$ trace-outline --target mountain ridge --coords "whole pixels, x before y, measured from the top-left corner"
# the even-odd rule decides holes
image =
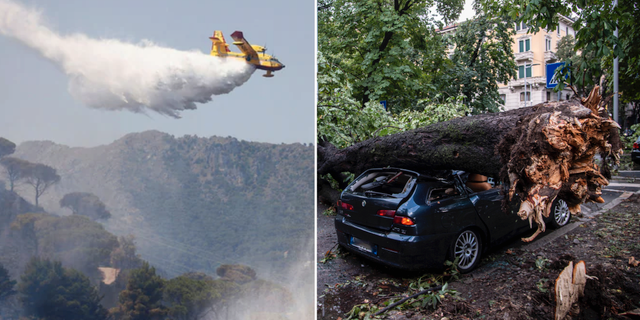
[[[178,138],[155,130],[126,135],[110,144],[93,147],[69,147],[49,141],[32,141],[20,143],[13,156],[55,167],[62,180],[41,197],[40,202],[46,210],[63,216],[71,213],[60,207],[58,201],[67,193],[80,191],[95,193],[112,213],[112,218],[104,226],[116,235],[135,234],[142,258],[164,268],[169,274],[180,274],[188,269],[212,273],[221,263],[242,263],[272,266],[279,278],[284,276],[293,261],[313,261],[312,250],[304,248],[313,245],[314,182],[314,149],[312,145],[295,144],[276,144],[241,141],[234,138],[184,136]],[[25,185],[18,187],[18,192],[30,200],[33,195]]]

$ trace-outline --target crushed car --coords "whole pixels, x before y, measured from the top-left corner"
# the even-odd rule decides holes
[[[383,264],[402,269],[442,268],[445,261],[458,261],[457,268],[462,274],[473,270],[478,264],[483,252],[531,229],[530,222],[519,218],[516,213],[519,205],[516,200],[510,203],[507,214],[501,209],[504,195],[501,187],[491,179],[481,175],[451,170],[437,175],[420,173],[398,168],[379,168],[367,170],[358,177],[342,192],[337,204],[335,226],[339,244],[352,252]],[[561,227],[569,223],[571,216],[567,203],[561,199],[555,199],[547,223],[553,227]]]

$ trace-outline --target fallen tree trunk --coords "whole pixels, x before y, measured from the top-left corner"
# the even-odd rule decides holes
[[[581,203],[588,201],[600,201],[601,187],[608,184],[608,170],[605,164],[601,171],[594,161],[594,154],[599,153],[605,162],[610,158],[617,163],[622,152],[617,123],[610,119],[603,108],[597,85],[587,99],[544,103],[529,107],[498,113],[459,118],[410,131],[367,140],[339,150],[327,142],[321,142],[318,147],[318,175],[340,176],[344,172],[351,172],[357,175],[369,168],[390,166],[424,172],[447,169],[455,169],[500,178],[510,197],[516,192],[524,196],[518,214],[523,219],[535,220],[539,230],[531,237],[523,240],[530,241],[546,229],[542,217],[548,217],[551,204],[558,195],[567,202],[573,214],[579,213]],[[325,188],[326,183],[318,187]]]

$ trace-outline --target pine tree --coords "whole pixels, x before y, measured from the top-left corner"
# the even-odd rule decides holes
[[[147,262],[143,262],[142,267],[132,270],[130,276],[126,289],[120,293],[119,300],[120,304],[117,312],[123,320],[146,320],[159,319],[167,313],[166,309],[162,304],[162,300],[164,285],[164,280],[156,274],[155,268],[150,266]]]

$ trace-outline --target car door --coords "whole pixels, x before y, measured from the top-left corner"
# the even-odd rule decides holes
[[[493,244],[501,242],[518,234],[527,223],[517,216],[518,205],[517,201],[512,201],[509,206],[509,212],[505,213],[502,209],[502,203],[504,196],[501,188],[493,188],[488,190],[479,192],[471,193],[470,198],[477,197],[476,208],[480,217],[485,224],[489,232],[490,242]]]
[[[443,233],[451,233],[456,232],[468,226],[476,224],[477,214],[473,204],[460,185],[452,182],[451,184],[434,184],[428,192],[426,201],[440,218],[440,222]]]

